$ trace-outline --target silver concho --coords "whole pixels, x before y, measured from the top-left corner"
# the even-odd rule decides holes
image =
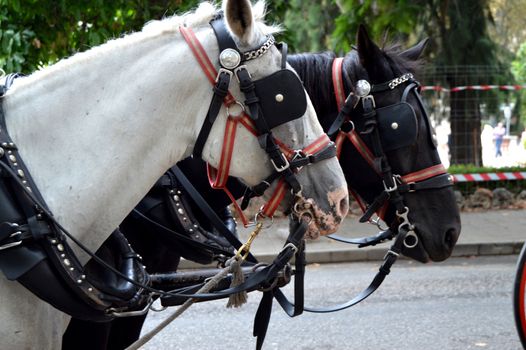
[[[364,97],[369,95],[371,90],[371,87],[368,81],[366,80],[359,80],[356,84],[356,93],[358,97]]]
[[[220,53],[219,59],[222,66],[227,69],[233,69],[237,67],[240,63],[241,61],[241,57],[239,53],[235,50],[230,48],[227,48]]]

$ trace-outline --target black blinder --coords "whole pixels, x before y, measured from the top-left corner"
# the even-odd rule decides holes
[[[307,107],[306,93],[300,80],[292,71],[285,69],[276,72],[271,75],[254,82],[256,94],[260,100],[260,104],[266,123],[270,129],[290,121],[300,118],[305,114]]]
[[[380,108],[376,110],[381,143],[384,151],[391,151],[411,145],[416,142],[417,134],[417,120],[415,112],[412,106],[404,101],[396,104]]]

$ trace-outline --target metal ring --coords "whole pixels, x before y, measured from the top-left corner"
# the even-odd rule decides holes
[[[405,247],[408,248],[413,248],[417,246],[419,241],[418,237],[414,231],[411,231],[406,234],[406,235],[403,242]],[[408,237],[412,237],[413,240],[414,238],[414,243],[412,244],[408,243],[407,240]]]
[[[268,217],[263,214],[263,205],[255,215],[254,219],[254,223],[248,226],[254,226],[258,224],[258,217],[262,217],[261,218],[270,220],[270,223],[267,225],[262,227],[266,229],[267,229],[271,227],[272,226],[274,222],[274,216]]]
[[[226,107],[226,111],[227,117],[230,117],[235,119],[238,118],[242,117],[242,116],[245,111],[245,106],[240,102],[236,100],[231,104],[227,106]],[[230,106],[232,106],[233,105],[238,105],[241,109],[241,111],[236,115],[232,115],[230,112]]]

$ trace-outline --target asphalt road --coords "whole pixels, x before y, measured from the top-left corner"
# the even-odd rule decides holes
[[[399,261],[378,291],[361,304],[350,309],[331,314],[305,314],[293,319],[285,315],[279,307],[275,305],[265,343],[262,349],[299,350],[324,349],[357,349],[364,350],[401,349],[405,350],[482,349],[515,350],[521,348],[514,326],[511,296],[517,255],[507,256],[466,258],[453,258],[443,263],[426,265],[410,261]],[[222,350],[255,349],[255,341],[251,334],[254,317],[261,293],[251,293],[247,304],[238,309],[225,309],[225,300],[195,304],[146,345],[142,349],[217,349]],[[327,305],[333,302],[344,302],[367,285],[377,270],[378,262],[311,265],[307,269],[306,305]],[[148,316],[144,330],[148,331],[166,317],[171,310]]]

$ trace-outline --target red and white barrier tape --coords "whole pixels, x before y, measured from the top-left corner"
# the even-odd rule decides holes
[[[500,173],[484,173],[462,174],[452,174],[455,183],[460,182],[476,182],[491,181],[514,180],[526,180],[526,172],[502,172]]]
[[[493,90],[514,91],[518,91],[526,88],[526,84],[524,85],[479,85],[463,86],[459,86],[451,88],[447,88],[438,85],[422,86],[422,91],[456,92],[470,90],[477,90],[482,91]]]

